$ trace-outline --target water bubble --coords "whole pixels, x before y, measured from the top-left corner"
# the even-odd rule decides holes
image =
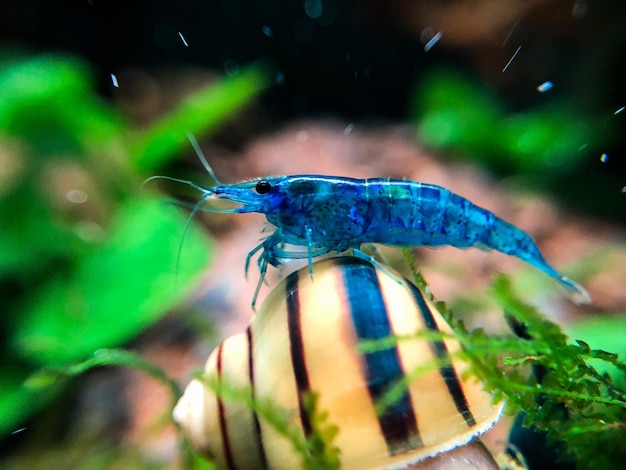
[[[104,232],[103,227],[96,223],[92,222],[83,221],[76,224],[74,228],[75,232],[79,238],[85,241],[92,242],[102,241],[104,236]]]
[[[276,76],[276,84],[280,85],[284,84],[285,80],[285,76],[283,72],[278,72]]]
[[[521,46],[519,46],[516,50],[515,52],[507,63],[502,70],[502,72],[505,72],[511,64],[521,50]]]
[[[554,86],[552,82],[550,81],[545,81],[545,82],[538,86],[537,89],[539,92],[543,93],[549,90]]]
[[[521,16],[518,16],[508,33],[503,42],[502,45],[503,48],[507,45],[509,41],[517,27],[519,23]]]
[[[313,19],[317,19],[321,17],[324,8],[323,4],[321,0],[305,0],[304,4],[304,8],[306,15]]]
[[[224,63],[224,69],[227,75],[233,75],[239,72],[239,66],[237,62],[232,59],[227,59]]]
[[[350,123],[345,127],[344,132],[345,135],[349,135],[354,130],[355,126],[355,124],[354,123]]]
[[[588,10],[588,6],[586,0],[575,0],[572,10],[572,13],[575,18],[579,18],[583,17],[587,14]]]
[[[84,203],[88,200],[88,196],[86,192],[79,190],[74,189],[67,192],[65,198],[66,196],[66,200],[72,203],[76,204],[80,204]]]
[[[424,46],[424,51],[427,52],[440,40],[442,36],[442,32],[438,31],[432,38],[428,40],[428,41]]]
[[[626,106],[623,106],[621,107],[614,112],[614,116],[615,115],[622,113],[626,108]]]
[[[428,42],[435,34],[435,30],[431,26],[427,26],[421,31],[420,36],[420,41],[424,44]]]
[[[305,130],[301,130],[296,133],[296,139],[299,141],[303,142],[308,141],[310,137],[310,133],[309,132]]]
[[[264,35],[270,38],[274,37],[273,36],[273,32],[272,29],[268,26],[267,25],[263,25],[262,27],[262,31]]]
[[[606,163],[608,160],[608,155],[605,153],[604,153],[600,156],[600,160],[602,163]]]
[[[185,47],[188,47],[188,44],[185,38],[182,33],[182,32],[179,31],[178,34],[182,42]]]
[[[111,80],[114,87],[119,88],[119,85],[118,80],[115,74],[110,74]]]

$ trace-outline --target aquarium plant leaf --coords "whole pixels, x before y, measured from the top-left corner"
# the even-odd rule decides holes
[[[108,241],[99,248],[78,261],[76,269],[70,278],[60,276],[54,279],[27,303],[19,313],[13,337],[13,344],[19,355],[43,366],[59,365],[84,358],[101,348],[118,346],[131,338],[165,313],[183,299],[209,261],[211,245],[199,231],[188,232],[183,248],[182,257],[177,273],[176,260],[184,223],[183,216],[174,208],[159,201],[143,199],[123,204],[112,226]]]
[[[212,83],[187,97],[175,110],[147,129],[139,132],[134,138],[131,147],[132,157],[140,171],[149,171],[158,168],[175,157],[177,151],[188,144],[187,133],[202,135],[213,130],[224,122],[226,118],[249,102],[270,84],[268,67],[262,63],[255,63],[243,69],[237,74]]]

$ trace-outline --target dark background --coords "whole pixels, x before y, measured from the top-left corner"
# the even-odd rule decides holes
[[[453,1],[408,2],[358,1],[347,2],[239,1],[119,1],[23,2],[4,0],[0,5],[0,43],[5,51],[61,51],[80,55],[95,67],[100,91],[106,97],[115,92],[109,75],[131,68],[153,71],[196,66],[227,74],[252,61],[265,59],[275,67],[277,84],[263,95],[265,126],[273,127],[296,117],[333,116],[359,121],[394,121],[410,119],[411,93],[421,77],[435,66],[448,65],[478,79],[495,92],[511,112],[528,109],[545,100],[534,85],[549,79],[559,85],[551,93],[554,99],[566,99],[583,114],[608,116],[626,103],[622,71],[626,40],[626,7],[619,1],[594,2],[555,0],[521,8],[517,21],[503,30],[485,14],[481,16],[480,5],[491,2],[476,2],[477,17],[462,22],[427,54],[423,49],[422,29],[438,30],[438,23],[449,25],[456,6],[473,2]],[[589,148],[587,161],[571,175],[549,189],[564,195],[589,213],[622,219],[625,203],[611,195],[598,196],[597,188],[611,188],[612,194],[626,184],[625,113],[614,120],[614,138],[598,148]],[[518,43],[524,48],[505,74],[501,71]],[[598,159],[603,152],[611,157],[603,164]],[[477,23],[482,35],[472,34]],[[182,33],[189,46],[185,47],[178,33]],[[588,178],[589,185],[581,184],[582,177]]]

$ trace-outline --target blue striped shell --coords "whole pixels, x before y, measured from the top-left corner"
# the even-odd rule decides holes
[[[304,439],[312,433],[312,424],[302,399],[311,390],[318,395],[317,408],[340,430],[332,442],[340,451],[341,469],[364,469],[398,468],[464,444],[491,427],[499,418],[502,406],[492,404],[491,397],[473,377],[463,377],[468,365],[456,357],[447,365],[424,367],[459,350],[460,344],[453,339],[431,340],[416,337],[399,341],[384,349],[365,353],[357,346],[361,341],[411,335],[424,330],[452,332],[449,326],[434,307],[413,284],[407,281],[400,283],[368,262],[352,257],[339,257],[315,262],[312,281],[306,268],[291,274],[271,292],[261,308],[244,332],[226,339],[210,356],[205,367],[205,375],[250,392],[254,399],[268,399],[289,413],[291,424]],[[173,414],[196,448],[213,460],[220,469],[302,469],[301,457],[289,441],[247,405],[217,395],[211,387],[196,379],[190,383]],[[380,413],[375,408],[387,390],[420,368],[425,370],[414,377],[396,399]]]

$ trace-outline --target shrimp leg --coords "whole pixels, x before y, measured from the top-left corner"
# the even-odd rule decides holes
[[[271,235],[249,252],[246,258],[245,267],[246,277],[251,259],[257,252],[262,251],[257,262],[260,275],[255,291],[252,302],[252,309],[255,310],[256,303],[261,287],[265,281],[268,265],[277,267],[281,265],[280,259],[308,259],[310,277],[313,278],[312,265],[313,258],[326,254],[330,251],[327,247],[314,245],[312,241],[308,242],[306,251],[288,251],[278,247],[284,244],[284,236],[281,230],[277,229]]]

